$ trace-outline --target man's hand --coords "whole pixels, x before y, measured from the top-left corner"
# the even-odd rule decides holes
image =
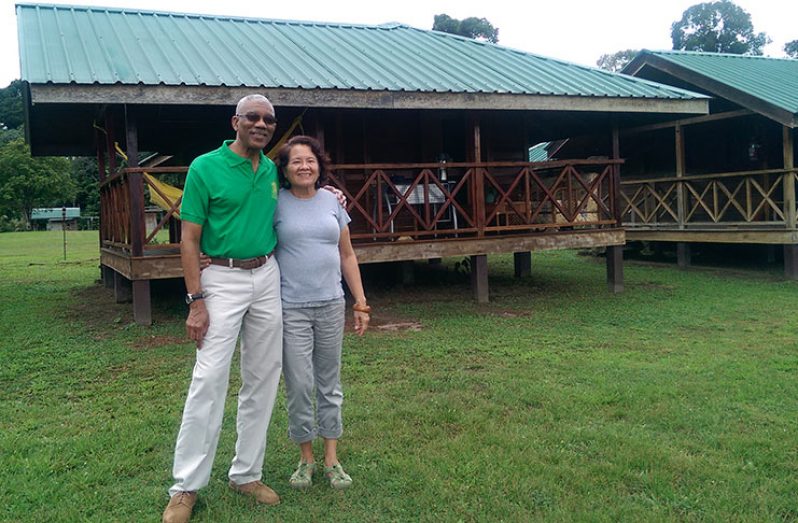
[[[202,348],[202,342],[209,326],[209,316],[203,299],[199,299],[191,304],[189,314],[186,323],[186,328],[187,336],[196,342],[197,351]]]
[[[204,253],[200,252],[199,262],[200,272],[211,265],[211,257],[210,257]]]
[[[339,189],[333,186],[329,185],[324,185],[323,189],[327,190],[335,195],[339,202],[341,206],[345,208],[347,201],[346,197],[343,192]]]

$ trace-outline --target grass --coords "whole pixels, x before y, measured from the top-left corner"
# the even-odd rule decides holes
[[[222,436],[210,485],[202,491],[193,521],[793,521],[798,519],[798,341],[798,320],[794,314],[797,286],[768,272],[701,269],[680,272],[672,266],[634,262],[626,266],[626,291],[618,296],[607,293],[602,261],[570,252],[535,253],[531,278],[513,279],[511,256],[491,256],[491,304],[482,306],[472,303],[467,278],[454,272],[452,259],[437,267],[416,264],[418,284],[405,288],[387,283],[379,271],[366,268],[377,327],[404,322],[420,323],[420,330],[372,329],[363,339],[347,334],[344,360],[345,430],[340,457],[355,482],[349,492],[334,492],[320,480],[307,492],[293,492],[286,484],[299,455],[286,436],[287,424],[282,393],[272,419],[264,475],[284,500],[278,508],[257,507],[226,488],[226,469],[234,450],[236,377],[231,384]],[[193,349],[183,338],[184,308],[178,290],[156,286],[155,325],[147,328],[133,324],[130,304],[115,304],[110,292],[97,283],[97,233],[69,233],[66,262],[59,233],[0,233],[0,475],[0,521],[158,521],[167,498],[173,447],[193,363]]]

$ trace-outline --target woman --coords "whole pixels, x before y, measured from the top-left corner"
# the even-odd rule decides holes
[[[342,433],[341,409],[343,397],[340,381],[341,356],[345,318],[345,302],[341,279],[342,274],[354,299],[354,330],[361,336],[368,327],[370,309],[366,302],[357,259],[350,241],[349,217],[332,192],[318,189],[326,182],[328,161],[318,141],[308,136],[294,136],[281,148],[277,161],[281,186],[275,217],[278,245],[275,252],[281,271],[281,288],[283,312],[283,364],[289,419],[289,437],[300,446],[299,466],[290,478],[291,487],[309,488],[316,467],[312,444],[318,434],[324,439],[324,474],[334,489],[346,489],[352,481],[339,462],[337,455],[337,442]],[[312,407],[315,388],[316,414]]]

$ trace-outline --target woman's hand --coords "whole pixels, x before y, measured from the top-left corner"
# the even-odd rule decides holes
[[[368,313],[355,310],[354,313],[354,329],[356,333],[361,337],[367,329],[369,324],[370,318],[370,314]]]

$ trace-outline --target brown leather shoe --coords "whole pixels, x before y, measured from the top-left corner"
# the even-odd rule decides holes
[[[162,519],[162,523],[187,523],[191,516],[193,508],[197,498],[196,492],[179,492],[172,496],[163,514]]]
[[[276,505],[280,503],[280,498],[273,490],[260,481],[255,481],[240,485],[235,484],[233,481],[229,481],[229,486],[235,491],[245,495],[253,497],[258,503],[262,503],[268,505]]]

